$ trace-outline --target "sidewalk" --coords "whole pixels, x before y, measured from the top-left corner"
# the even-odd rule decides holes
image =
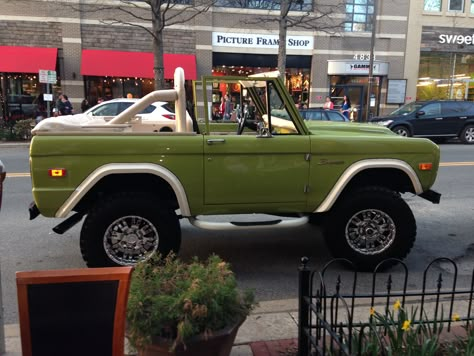
[[[297,342],[297,299],[290,299],[288,300],[279,300],[275,301],[261,302],[259,306],[246,320],[239,330],[230,356],[272,356],[295,355],[296,348]],[[5,332],[6,354],[3,356],[21,356],[21,345],[19,328],[18,324],[5,325]]]
[[[260,304],[246,320],[239,330],[230,356],[297,356],[297,327],[298,303],[297,299],[281,300],[260,302]],[[6,356],[21,356],[21,346],[19,328],[18,324],[5,325]],[[354,322],[367,320],[370,310],[370,301],[361,299],[354,309]],[[466,331],[461,324],[453,324],[450,332],[444,332],[441,336],[442,341],[452,341],[459,337],[466,337]],[[469,306],[469,300],[457,300],[455,310],[465,316]],[[434,312],[435,303],[428,300],[424,307],[428,316]],[[406,303],[407,308],[420,302],[415,298],[407,298]],[[384,304],[376,304],[374,309],[379,310],[384,308]],[[125,355],[130,356],[135,354],[126,352]]]
[[[4,141],[0,140],[0,146],[3,147],[13,147],[24,146],[28,146],[30,145],[30,141]]]

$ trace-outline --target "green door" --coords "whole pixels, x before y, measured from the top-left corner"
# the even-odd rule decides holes
[[[309,175],[309,162],[306,155],[310,152],[310,141],[308,135],[276,135],[270,138],[257,137],[253,135],[209,135],[204,138],[204,164],[205,184],[204,199],[205,205],[234,204],[242,205],[242,211],[237,209],[232,212],[243,212],[252,206],[261,205],[276,204],[269,210],[288,211],[295,207],[303,208],[306,203],[306,196],[305,191]]]

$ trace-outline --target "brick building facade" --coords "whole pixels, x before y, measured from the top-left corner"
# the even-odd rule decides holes
[[[60,86],[53,87],[53,91],[67,93],[75,108],[79,109],[80,102],[86,97],[92,100],[99,95],[105,95],[104,87],[115,85],[107,95],[124,96],[133,85],[142,87],[134,95],[139,96],[150,90],[152,78],[88,75],[84,72],[83,61],[84,50],[135,52],[151,53],[151,35],[141,28],[117,24],[112,25],[104,23],[105,18],[118,18],[124,15],[91,11],[98,2],[82,0],[63,2],[56,0],[34,1],[19,1],[0,0],[2,7],[0,28],[0,48],[20,46],[58,48],[56,67],[43,69],[57,69]],[[357,14],[352,13],[346,27],[331,34],[303,28],[288,28],[288,35],[297,41],[311,39],[309,45],[293,49],[288,46],[287,85],[294,94],[295,101],[303,100],[310,106],[321,106],[326,95],[331,95],[336,103],[345,94],[350,95],[354,106],[360,110],[355,119],[364,120],[367,101],[368,64],[371,51],[370,28],[360,32],[356,27]],[[218,43],[217,35],[247,38],[265,38],[271,42],[278,34],[276,20],[280,11],[214,6],[207,12],[187,22],[167,27],[164,31],[165,42],[164,49],[165,54],[195,55],[196,77],[242,68],[253,73],[263,68],[276,69],[277,48],[254,43]],[[373,107],[369,108],[372,115],[394,106],[386,105],[388,79],[407,79],[408,88],[417,87],[413,80],[413,64],[406,61],[407,47],[412,51],[413,43],[407,40],[408,27],[412,22],[410,14],[414,9],[409,0],[378,2],[374,59]],[[34,91],[35,73],[24,73],[19,66],[18,72],[5,72],[0,66],[3,90],[7,98],[15,90],[19,89],[37,94],[44,91],[45,86],[37,83]],[[358,4],[351,0],[345,0],[342,6],[336,8],[331,16],[334,22],[348,21],[348,11]],[[19,87],[5,82],[8,77],[12,77],[23,75],[24,81]],[[332,0],[322,0],[313,2],[313,8],[323,5],[336,5]],[[372,5],[365,8],[367,19],[373,9]],[[149,23],[135,20],[137,24],[149,27]],[[118,88],[116,81],[122,82],[122,89]],[[373,0],[368,0],[367,4],[373,4]],[[102,89],[93,87],[101,84]],[[33,84],[24,85],[28,80]],[[264,21],[265,17],[274,21]]]

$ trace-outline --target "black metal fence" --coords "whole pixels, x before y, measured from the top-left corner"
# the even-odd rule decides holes
[[[362,336],[365,331],[385,326],[375,320],[374,314],[387,318],[393,315],[393,309],[411,309],[411,325],[427,325],[439,331],[444,327],[444,332],[451,332],[453,324],[462,326],[468,331],[473,325],[474,268],[464,283],[471,288],[458,288],[458,267],[454,261],[448,258],[436,258],[424,269],[421,287],[409,290],[409,275],[407,266],[401,261],[396,259],[389,259],[380,263],[367,281],[361,282],[355,267],[351,262],[345,259],[335,259],[326,264],[321,271],[308,269],[308,259],[304,256],[299,271],[299,304],[298,349],[299,356],[314,355],[362,355]],[[387,330],[376,333],[383,353]],[[370,293],[358,293],[358,284],[364,283],[370,285]],[[336,272],[333,267],[339,264],[343,264],[351,268],[349,272]],[[395,264],[388,274],[380,272],[388,265]],[[348,279],[349,283],[344,283],[341,273]],[[387,278],[384,283],[379,282],[383,277]],[[410,289],[416,284],[410,281]]]

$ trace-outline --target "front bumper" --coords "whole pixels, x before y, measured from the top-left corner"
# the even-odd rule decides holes
[[[30,220],[31,220],[35,219],[39,214],[40,216],[40,212],[39,210],[34,202],[31,202],[29,206],[29,212]]]
[[[440,202],[441,194],[435,191],[431,190],[428,190],[419,195],[419,196],[433,203],[434,204],[439,204]]]

